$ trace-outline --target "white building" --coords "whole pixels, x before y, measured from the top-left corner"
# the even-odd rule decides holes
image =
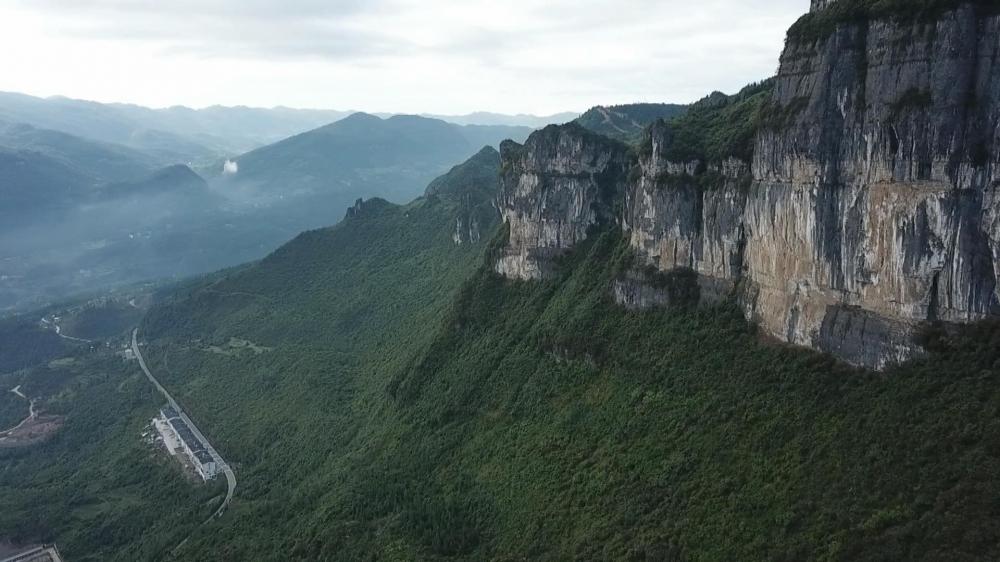
[[[172,455],[183,455],[192,465],[200,476],[206,481],[214,479],[220,471],[219,462],[208,452],[176,410],[169,406],[161,410],[160,415],[154,419],[154,425],[163,440],[165,446]]]

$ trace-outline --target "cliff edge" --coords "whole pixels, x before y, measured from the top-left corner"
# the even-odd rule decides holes
[[[865,2],[812,0],[811,11],[790,30],[777,77],[731,97],[713,93],[682,117],[652,125],[637,150],[570,125],[537,131],[524,145],[503,145],[500,213],[510,226],[510,241],[497,265],[497,272],[512,278],[539,279],[551,272],[552,258],[580,243],[594,224],[610,221],[623,229],[641,262],[663,272],[688,269],[698,274],[703,294],[730,295],[766,333],[787,342],[827,351],[851,363],[876,368],[907,360],[921,351],[913,339],[925,322],[968,323],[1000,314],[997,278],[1000,273],[1000,68],[1000,19],[991,2],[956,2],[947,9],[901,13],[866,12]],[[629,307],[663,304],[649,291],[616,292]]]

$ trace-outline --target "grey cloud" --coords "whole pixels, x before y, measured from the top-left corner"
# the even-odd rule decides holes
[[[189,65],[193,76],[233,67],[232,78],[211,91],[179,85],[169,95],[187,92],[208,104],[237,99],[242,103],[329,105],[377,110],[438,111],[510,108],[538,112],[585,108],[590,104],[638,101],[692,101],[715,89],[731,91],[774,72],[785,27],[808,9],[809,0],[502,0],[10,0],[20,8],[44,15],[46,35],[37,40],[70,38],[82,51],[108,49],[107,43],[130,41],[144,53],[152,53],[151,77],[155,63],[182,58]],[[316,61],[329,64],[290,65],[280,71],[287,82],[272,85],[259,77],[276,69],[267,62]],[[105,97],[128,96],[115,81]],[[135,90],[159,100],[159,92],[148,93],[137,80]],[[163,94],[167,104],[177,101]]]
[[[193,53],[204,57],[303,58],[347,59],[406,51],[408,46],[374,29],[367,29],[352,24],[352,19],[394,8],[394,0],[342,0],[333,2],[318,0],[176,0],[167,2],[155,0],[22,0],[22,5],[36,11],[45,11],[65,17],[63,34],[80,38],[138,41],[157,41],[165,45],[165,53]]]
[[[543,2],[523,2],[523,16],[514,28],[504,29],[489,28],[488,11],[482,24],[443,29],[438,46],[419,46],[389,33],[376,23],[381,19],[419,10],[445,13],[456,0],[414,2],[406,0],[89,0],[16,0],[26,8],[69,16],[64,32],[73,36],[105,39],[156,40],[167,45],[167,52],[197,53],[205,57],[303,58],[346,59],[376,56],[447,52],[480,58],[484,64],[502,64],[506,52],[559,36],[578,39],[589,33],[620,32],[623,36],[653,21],[668,42],[699,34],[701,26],[692,24],[692,14],[708,14],[719,7],[750,16],[762,12],[803,10],[804,0],[747,0],[735,3],[727,0],[704,0],[693,9],[690,0],[547,0]],[[711,25],[710,20],[696,23]]]
[[[192,16],[215,16],[241,20],[258,19],[271,22],[292,19],[341,17],[366,12],[376,11],[392,4],[391,0],[288,0],[284,1],[264,0],[47,0],[20,0],[21,5],[37,9],[54,11],[66,14],[90,16],[127,16],[164,17],[181,19]]]

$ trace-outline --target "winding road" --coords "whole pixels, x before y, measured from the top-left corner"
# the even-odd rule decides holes
[[[18,385],[10,391],[23,399],[29,402],[29,416],[13,427],[6,430],[0,431],[0,437],[5,437],[16,431],[36,418],[38,414],[35,408],[35,399],[30,399],[20,390],[22,385]]]
[[[215,460],[225,475],[227,482],[227,493],[223,502],[214,514],[207,521],[220,517],[230,504],[235,492],[237,483],[234,472],[187,415],[176,401],[151,373],[139,349],[137,338],[138,329],[133,329],[131,347],[145,375],[178,413],[179,417],[185,422],[206,450]]]
[[[92,341],[87,339],[70,336],[66,335],[61,332],[61,327],[54,321],[50,321],[43,317],[41,320],[42,323],[49,326],[53,326],[56,334],[61,338],[73,341],[85,343],[92,343]]]

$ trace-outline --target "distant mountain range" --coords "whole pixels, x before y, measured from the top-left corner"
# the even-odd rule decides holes
[[[118,144],[148,153],[164,163],[199,163],[211,161],[223,156],[241,153],[303,131],[343,118],[349,112],[281,108],[213,107],[198,110],[182,107],[156,109],[124,104],[105,104],[61,97],[41,98],[15,93],[0,93],[0,120],[12,123],[26,123],[37,127],[59,131],[103,142]]]
[[[284,107],[265,108],[212,106],[200,110],[179,106],[157,109],[128,104],[108,104],[62,97],[43,98],[17,93],[0,92],[0,121],[30,124],[37,127],[122,145],[149,153],[168,163],[206,164],[224,156],[239,154],[333,122],[355,113],[355,111],[296,109]],[[520,114],[512,115],[484,112],[450,116],[425,114],[421,116],[461,125],[517,126],[539,128],[549,124],[571,121],[580,114],[567,112],[546,116]],[[400,114],[378,113],[384,118]]]
[[[461,125],[415,116],[395,116],[384,120],[362,112],[227,159],[222,149],[202,151],[201,175],[165,150],[150,150],[148,145],[111,142],[129,121],[120,118],[114,127],[94,127],[98,139],[40,126],[39,121],[64,128],[87,132],[83,124],[123,116],[112,106],[91,105],[100,116],[79,115],[62,124],[42,110],[34,124],[0,122],[0,310],[43,304],[76,293],[98,290],[143,280],[187,276],[258,259],[303,230],[335,224],[356,199],[376,196],[402,202],[419,195],[429,181],[486,146],[496,146],[504,139],[524,140],[532,130],[528,127]],[[186,131],[213,119],[233,127],[238,114],[219,108],[213,116],[190,117]],[[296,126],[272,117],[266,127],[261,113],[247,110],[258,126],[254,135]],[[155,135],[185,143],[186,138],[162,130]],[[178,116],[191,110],[176,109]]]
[[[384,119],[364,113],[356,113],[347,118],[258,149],[233,159],[238,168],[235,173],[223,174],[220,167],[214,183],[231,196],[258,204],[262,202],[273,204],[275,199],[322,197],[341,197],[341,203],[347,204],[360,195],[381,197],[402,202],[419,193],[426,184],[456,163],[464,160],[486,145],[497,146],[504,139],[526,138],[533,129],[525,127],[466,125],[461,126],[439,120],[415,116],[395,116]],[[329,225],[338,217],[329,214],[331,203],[309,206],[322,214],[312,226]]]
[[[559,124],[572,121],[581,115],[576,112],[565,112],[544,116],[539,116],[527,114],[518,114],[514,115],[486,112],[474,112],[469,114],[459,115],[445,115],[421,114],[425,117],[438,119],[461,125],[494,125],[523,126],[535,128],[541,128],[550,124]]]
[[[409,115],[380,116],[334,111],[229,107],[152,109],[136,106],[0,93],[0,300],[0,310],[36,306],[77,293],[93,291],[144,280],[187,276],[258,259],[303,230],[336,224],[357,198],[379,197],[399,204],[419,195],[430,181],[487,146],[497,147],[505,138],[523,142],[536,126],[576,119],[571,112],[545,117],[477,113],[440,119]],[[577,120],[598,132],[626,139],[656,118],[679,114],[684,106],[643,104],[592,109]]]

